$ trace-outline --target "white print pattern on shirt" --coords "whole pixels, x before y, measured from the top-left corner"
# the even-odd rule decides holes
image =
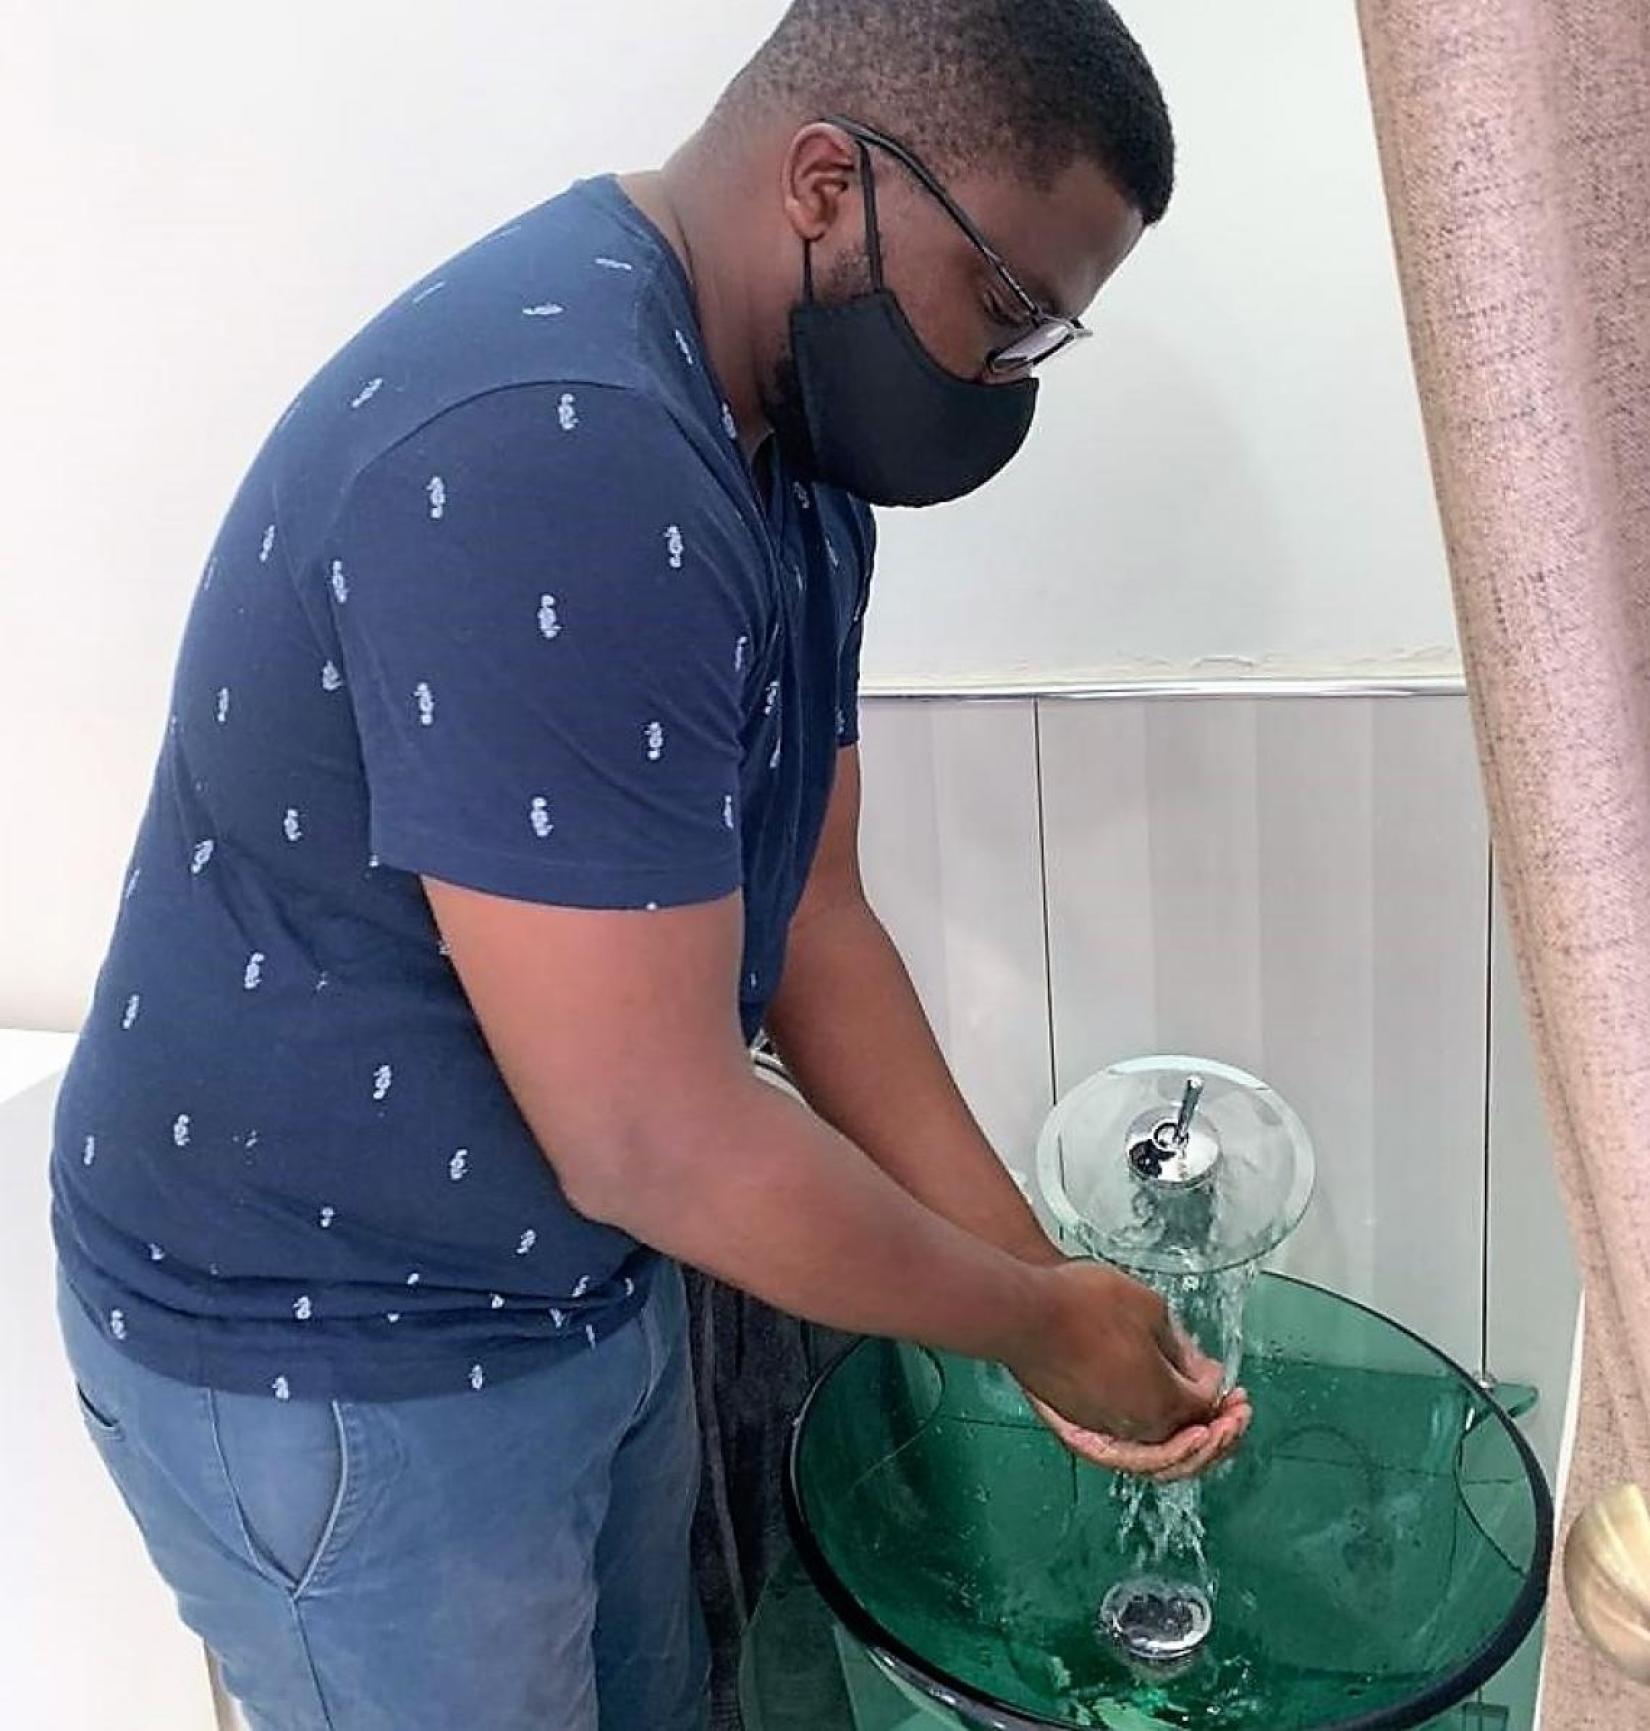
[[[608,256],[597,256],[594,261],[595,265],[608,269],[618,271],[631,272],[634,268],[631,263]]]
[[[812,498],[807,488],[799,481],[794,481],[793,486],[793,494],[800,508],[805,511],[812,508]]]
[[[825,543],[828,561],[833,570],[838,569],[840,565],[840,559],[834,544],[830,539],[826,538]]]
[[[293,1312],[296,1319],[300,1321],[306,1321],[312,1318],[312,1301],[308,1295],[301,1295],[293,1302]]]
[[[444,479],[439,474],[431,477],[426,487],[432,520],[441,520],[444,516],[447,496]]]
[[[150,1242],[147,1247],[149,1258],[152,1263],[159,1263],[165,1260],[164,1250],[157,1244]]]
[[[141,1003],[141,994],[133,993],[129,997],[125,1005],[122,1017],[121,1026],[123,1030],[129,1030],[134,1024],[140,1011]]]
[[[391,1312],[386,1314],[386,1319],[389,1323],[394,1324],[400,1321],[402,1312]]]
[[[454,1183],[462,1180],[466,1174],[468,1166],[468,1150],[460,1147],[451,1157],[448,1164],[449,1177]]]
[[[670,567],[679,571],[683,567],[684,541],[680,527],[674,524],[667,527],[664,533]]]
[[[94,1163],[96,1156],[96,1136],[88,1134],[85,1138],[82,1157],[84,1166],[89,1167]]]
[[[373,1079],[372,1096],[375,1101],[382,1101],[390,1090],[393,1080],[392,1066],[385,1062],[376,1068]]]
[[[243,975],[243,988],[248,991],[256,990],[261,985],[263,964],[266,959],[264,953],[254,951],[248,958]]]
[[[723,822],[725,827],[731,831],[735,828],[734,811],[734,802],[732,793],[724,796],[723,811]]]
[[[576,399],[573,393],[563,393],[558,402],[558,420],[562,431],[571,433],[579,426],[579,420],[576,407]]]
[[[266,528],[263,534],[259,554],[259,563],[267,563],[274,547],[276,536],[276,525],[271,523]]]
[[[770,757],[768,766],[770,771],[777,770],[782,759],[782,742],[776,742],[774,749]]]
[[[117,1308],[110,1311],[109,1321],[110,1333],[118,1340],[125,1340],[127,1332],[126,1323],[123,1311]]]
[[[187,1146],[190,1140],[191,1130],[190,1118],[188,1114],[180,1114],[174,1121],[172,1128],[172,1137],[175,1145],[180,1148]]]
[[[695,357],[691,346],[682,331],[678,328],[674,332],[675,339],[679,349],[690,367],[696,365]]]
[[[322,1207],[319,1213],[319,1225],[323,1230],[329,1229],[336,1217],[336,1211],[332,1206],[328,1205]]]
[[[407,1277],[406,1283],[409,1287],[418,1285],[421,1281],[421,1273],[417,1271],[411,1271]]]
[[[585,1333],[589,1345],[593,1350],[597,1344],[597,1337],[595,1328],[593,1323],[587,1323],[585,1327]]]
[[[501,1295],[494,1293],[490,1299],[490,1308],[495,1311],[504,1308],[505,1301]]]
[[[566,1319],[565,1312],[552,1306],[549,1313],[554,1326],[558,1329],[562,1328]]]
[[[230,704],[230,692],[228,687],[221,687],[217,693],[216,706],[216,719],[219,725],[223,725],[227,720]]]
[[[555,317],[563,313],[565,309],[561,304],[551,301],[521,308],[523,316],[534,317]]]
[[[198,875],[211,859],[215,844],[213,840],[209,838],[198,843],[194,850],[191,863],[191,875]]]
[[[427,728],[433,725],[434,715],[434,700],[431,688],[427,682],[420,681],[414,690],[414,697],[417,705],[420,725]]]
[[[645,731],[648,761],[657,762],[662,758],[665,736],[662,724],[656,720],[648,722]]]
[[[540,597],[538,616],[538,624],[541,634],[548,640],[554,640],[560,633],[562,628],[559,622],[555,595],[546,593]]]
[[[552,833],[554,826],[549,814],[547,800],[540,795],[532,800],[529,814],[530,822],[535,833],[541,839],[547,838]]]
[[[299,810],[294,807],[288,807],[284,814],[283,821],[283,832],[288,843],[295,843],[302,838],[303,833]]]
[[[471,1366],[468,1375],[469,1384],[473,1390],[479,1391],[484,1387],[485,1377],[483,1367],[478,1363]]]
[[[290,1385],[286,1376],[278,1375],[273,1381],[271,1386],[275,1399],[282,1401],[290,1400]]]
[[[734,670],[737,675],[744,672],[746,652],[749,646],[749,637],[742,634],[737,640],[736,644],[734,662]]]
[[[730,440],[737,441],[739,435],[737,423],[729,405],[724,402],[721,407],[723,427]]]
[[[536,1230],[529,1228],[522,1233],[515,1252],[519,1256],[524,1256],[530,1252],[537,1240]]]
[[[410,304],[416,305],[440,291],[446,286],[445,279],[437,281],[413,295]]]
[[[340,605],[348,601],[349,587],[342,560],[333,560],[330,569],[330,584],[336,600]]]
[[[337,666],[329,659],[323,665],[320,676],[320,681],[323,691],[333,692],[339,689],[343,683],[342,676]]]
[[[383,386],[384,381],[382,377],[378,376],[367,381],[349,405],[352,410],[358,409],[373,398]]]
[[[765,688],[763,712],[764,716],[772,716],[778,701],[780,690],[780,681],[774,680]]]
[[[572,1290],[571,1297],[576,1299],[582,1297],[589,1288],[591,1281],[589,1275],[581,1275]]]

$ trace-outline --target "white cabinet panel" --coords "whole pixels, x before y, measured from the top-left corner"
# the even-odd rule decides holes
[[[958,1081],[992,1143],[1012,1168],[1026,1171],[1041,1121],[1052,1103],[1033,707],[1032,703],[870,701],[863,704],[861,753],[864,785],[862,860],[869,896],[899,947]]]
[[[1485,828],[1464,698],[1217,698],[1042,703],[1042,749],[1055,1051],[1062,1092],[1109,1061],[1152,1051],[1181,1051],[1231,1062],[1258,1073],[1292,1101],[1313,1134],[1320,1161],[1320,1194],[1277,1265],[1377,1305],[1475,1366],[1482,1332],[1486,887]]]
[[[1581,1282],[1565,1207],[1553,1163],[1550,1140],[1507,924],[1497,891],[1491,956],[1490,1175],[1488,1238],[1488,1366],[1498,1378],[1536,1385],[1540,1401],[1524,1427],[1550,1476],[1556,1473]]]

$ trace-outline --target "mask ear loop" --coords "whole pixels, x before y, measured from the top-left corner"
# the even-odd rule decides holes
[[[861,140],[856,140],[859,153],[865,213],[866,247],[870,268],[873,290],[880,293],[884,287],[882,251],[872,162],[869,147]]]

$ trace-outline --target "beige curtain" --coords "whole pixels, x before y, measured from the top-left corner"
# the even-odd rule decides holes
[[[1577,1443],[1559,1536],[1596,1490],[1629,1477],[1650,1488],[1650,592],[1650,0],[1359,0],[1371,91],[1492,827],[1559,1172],[1585,1280],[1588,1342]],[[1616,1674],[1579,1634],[1555,1567],[1549,1616],[1544,1724],[1552,1731],[1642,1731],[1650,1722],[1650,1692]]]

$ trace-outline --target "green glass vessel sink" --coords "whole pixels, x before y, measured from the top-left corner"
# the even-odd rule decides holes
[[[1316,1286],[1265,1273],[1248,1296],[1242,1378],[1253,1396],[1254,1424],[1237,1454],[1187,1493],[1203,1524],[1200,1559],[1146,1553],[1138,1518],[1143,1485],[1076,1460],[1042,1427],[1002,1368],[876,1338],[855,1344],[818,1381],[795,1424],[786,1490],[796,1552],[837,1625],[908,1697],[912,1724],[1213,1731],[1390,1731],[1434,1722],[1499,1670],[1530,1629],[1543,1604],[1552,1542],[1552,1501],[1539,1465],[1511,1418],[1468,1374],[1399,1324]],[[1164,1567],[1171,1578],[1195,1574],[1206,1598],[1207,1632],[1190,1652],[1148,1660],[1101,1615],[1120,1587]],[[1167,1625],[1186,1632],[1170,1589]]]

